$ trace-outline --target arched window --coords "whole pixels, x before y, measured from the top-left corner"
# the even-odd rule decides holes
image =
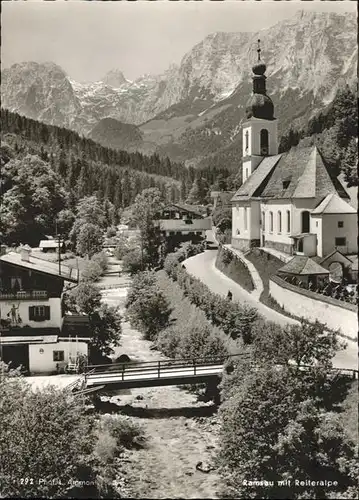
[[[303,211],[301,215],[302,219],[302,233],[309,233],[310,229],[310,215],[309,211]]]
[[[287,211],[287,232],[290,233],[291,227],[290,211],[288,209]]]
[[[249,134],[248,130],[246,130],[245,135],[245,150],[247,151],[249,147]]]
[[[266,212],[262,211],[262,230],[265,231],[265,213]]]
[[[282,214],[280,210],[278,213],[278,233],[281,233],[282,231]]]
[[[269,143],[269,139],[268,130],[266,129],[262,129],[260,132],[260,151],[262,155],[268,154]]]
[[[273,212],[269,212],[270,216],[270,232],[273,232]]]

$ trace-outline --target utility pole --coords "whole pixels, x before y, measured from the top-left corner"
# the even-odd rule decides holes
[[[57,219],[55,219],[55,228],[56,236],[58,243],[58,254],[59,272],[60,277],[61,275],[61,235],[59,234],[58,233]]]

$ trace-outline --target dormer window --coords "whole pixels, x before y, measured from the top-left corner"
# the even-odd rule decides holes
[[[284,190],[288,188],[289,186],[291,181],[289,180],[291,179],[286,179],[288,180],[284,180],[283,183],[283,188]]]

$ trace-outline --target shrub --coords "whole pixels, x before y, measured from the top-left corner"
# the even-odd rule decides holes
[[[106,236],[109,238],[115,237],[117,233],[116,227],[112,226],[108,228],[106,232]]]
[[[229,346],[228,339],[219,328],[214,327],[207,319],[204,312],[195,307],[184,295],[178,284],[169,279],[164,272],[157,273],[157,285],[167,298],[170,304],[172,311],[170,318],[171,323],[169,327],[161,331],[157,339],[156,345],[165,355],[175,358],[222,357],[227,355],[229,351]]]
[[[133,248],[128,250],[122,258],[123,264],[123,270],[133,275],[139,272],[144,267],[145,257],[145,251],[142,256],[141,249],[137,248]]]
[[[128,318],[130,319],[131,324],[144,333],[145,340],[154,340],[158,333],[169,324],[169,317],[171,313],[168,302],[163,294],[157,289],[148,287],[142,290],[140,295],[138,297],[129,307],[127,311]]]
[[[102,251],[94,255],[91,260],[92,262],[96,262],[100,267],[101,269],[101,273],[104,274],[108,269],[108,258],[106,254]]]
[[[142,447],[145,443],[146,440],[143,428],[138,424],[123,416],[117,416],[105,415],[102,420],[102,425],[109,430],[111,436],[115,438],[118,451],[122,448],[130,449]]]
[[[84,282],[94,282],[98,281],[102,273],[101,265],[97,262],[90,260],[85,265],[83,270],[81,274],[81,281]]]

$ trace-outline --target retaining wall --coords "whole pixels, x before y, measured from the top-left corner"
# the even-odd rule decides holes
[[[322,323],[327,325],[329,329],[339,329],[342,334],[354,340],[358,338],[358,327],[357,306],[328,297],[320,295],[305,289],[301,289],[283,280],[277,276],[273,276],[269,281],[269,293],[276,301],[281,306],[288,312],[298,317],[303,317],[311,321],[317,320]]]

